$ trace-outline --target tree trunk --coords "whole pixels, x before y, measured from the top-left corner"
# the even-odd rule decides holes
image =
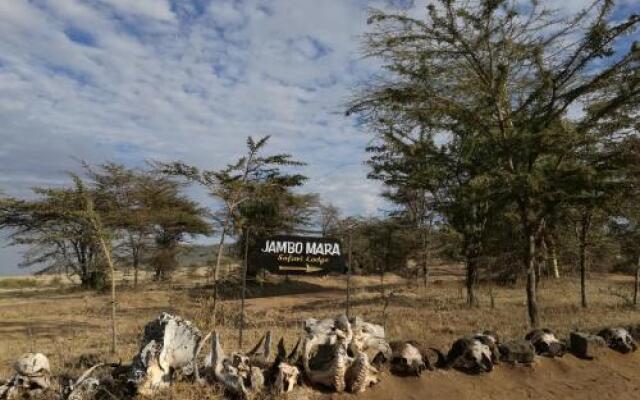
[[[586,277],[587,268],[586,263],[587,239],[590,222],[590,214],[586,212],[582,214],[581,223],[579,238],[579,258],[580,278],[581,300],[581,306],[587,309]]]
[[[542,272],[542,256],[543,258],[542,249],[542,235],[537,235],[535,242],[535,285],[536,291],[541,280]]]
[[[423,233],[423,241],[422,245],[423,249],[423,280],[424,288],[426,288],[428,283],[429,271],[429,242],[430,230],[428,227]]]
[[[134,288],[135,290],[138,286],[138,279],[139,261],[139,257],[137,253],[133,255],[133,259],[134,279]]]
[[[634,306],[637,305],[638,301],[638,295],[640,291],[640,255],[638,258],[635,274],[635,278],[634,293],[633,302]]]
[[[111,257],[110,251],[102,235],[101,229],[97,228],[97,233],[101,248],[108,265],[111,277],[111,341],[110,354],[116,354],[116,292],[115,271],[113,263]]]
[[[559,279],[560,277],[556,250],[555,241],[551,236],[547,236],[545,241],[546,241],[548,251],[550,259],[551,266],[552,272],[554,279]]]
[[[218,294],[218,290],[219,272],[223,253],[225,237],[228,226],[228,220],[226,220],[222,230],[218,248],[216,263],[214,268],[213,275],[214,280],[213,285],[213,301],[212,320],[215,326],[217,308]]]
[[[467,303],[468,307],[478,306],[478,302],[475,291],[475,287],[477,282],[478,274],[477,256],[474,254],[467,256],[467,270],[466,281],[467,299]]]
[[[538,313],[537,302],[535,264],[536,242],[534,233],[530,233],[528,236],[529,243],[527,257],[527,283],[526,287],[527,299],[527,309],[531,326],[533,327],[537,327],[539,322],[538,317]]]
[[[384,300],[385,294],[384,278],[385,276],[385,262],[383,262],[382,264],[381,262],[380,272],[380,276],[379,274],[380,280],[380,293],[383,300]]]

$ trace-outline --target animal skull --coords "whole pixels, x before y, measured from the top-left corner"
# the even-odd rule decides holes
[[[302,362],[305,373],[311,382],[331,387],[340,392],[348,389],[353,392],[360,392],[370,385],[378,381],[377,375],[379,371],[370,364],[366,350],[372,350],[383,351],[390,355],[390,348],[384,337],[384,329],[380,326],[368,323],[356,318],[350,321],[344,315],[333,319],[322,320],[312,319],[305,321],[306,336],[303,348]]]
[[[407,375],[415,375],[419,376],[427,367],[420,351],[414,342],[409,341],[405,342],[391,342],[390,347],[392,352],[390,361],[390,370],[395,374],[404,376]]]
[[[278,363],[276,375],[273,384],[273,388],[274,392],[278,394],[287,393],[291,392],[295,386],[298,380],[300,372],[297,367],[284,362]]]
[[[157,319],[150,322],[145,326],[142,344],[139,352],[134,358],[130,374],[130,381],[136,385],[139,393],[148,397],[158,390],[168,387],[172,381],[174,372],[179,372],[184,375],[192,375],[199,376],[195,360],[198,352],[201,348],[200,344],[202,337],[201,333],[191,322],[164,312]]]
[[[51,374],[49,360],[43,353],[26,353],[19,358],[14,364],[15,375],[5,384],[0,387],[0,399],[14,399],[26,397],[29,398],[37,397],[46,391],[50,389],[50,378]]]
[[[529,340],[534,347],[537,354],[549,357],[562,357],[566,351],[566,344],[560,341],[550,329],[537,329],[530,332],[525,336],[525,340]]]
[[[215,379],[219,382],[231,393],[244,399],[248,398],[254,393],[259,391],[263,388],[265,381],[262,369],[256,366],[252,366],[250,357],[241,353],[237,352],[232,353],[228,358],[222,348],[220,336],[216,331],[212,337],[211,352],[207,359],[206,366],[212,368]]]
[[[272,390],[276,394],[290,393],[297,383],[300,375],[300,369],[295,365],[299,360],[300,338],[288,356],[286,350],[283,337],[278,344],[278,355],[266,374],[266,379]]]
[[[62,391],[62,399],[67,400],[84,400],[93,399],[98,392],[99,387],[101,383],[98,379],[91,377],[92,373],[99,368],[106,365],[102,363],[99,363],[86,370],[77,380],[73,381],[72,380],[63,386]]]
[[[637,348],[637,346],[634,340],[627,330],[623,328],[606,328],[599,332],[598,336],[602,337],[607,343],[608,347],[619,352],[624,353],[634,352]]]
[[[446,357],[445,368],[455,368],[466,372],[475,373],[491,372],[493,369],[493,355],[489,346],[472,336],[459,339],[453,344]]]
[[[498,363],[500,358],[499,343],[499,338],[495,332],[487,331],[482,332],[474,334],[472,338],[487,346],[490,350],[491,354],[491,360],[493,364]]]

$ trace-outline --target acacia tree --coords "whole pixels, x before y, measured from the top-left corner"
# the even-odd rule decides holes
[[[144,255],[152,253],[152,257],[147,259],[154,266],[154,279],[168,279],[168,274],[176,265],[177,244],[186,235],[210,234],[210,228],[204,219],[208,216],[206,211],[180,193],[181,185],[165,176],[142,170],[129,168],[119,164],[108,162],[94,167],[84,163],[83,165],[96,194],[96,205],[101,211],[103,224],[116,234],[116,248],[130,259],[134,272],[134,288],[138,283],[138,272]]]
[[[371,155],[369,164],[372,169],[368,177],[383,181],[388,188],[384,195],[394,202],[402,205],[405,215],[410,217],[423,234],[424,276],[426,282],[428,267],[428,238],[436,215],[445,219],[460,235],[466,267],[467,302],[470,307],[478,304],[475,288],[477,283],[479,266],[486,240],[487,224],[495,214],[494,210],[504,202],[498,195],[494,176],[487,172],[486,160],[491,158],[486,152],[489,148],[481,146],[482,137],[469,132],[463,127],[458,128],[460,135],[452,138],[448,143],[439,145],[435,131],[417,121],[412,125],[408,121],[389,118],[398,115],[391,111],[388,116],[379,115],[377,120],[371,120],[372,126],[378,133],[378,143],[367,148]],[[380,110],[371,110],[370,119]],[[356,111],[362,105],[356,105]]]
[[[153,185],[145,187],[145,205],[153,211],[152,226],[153,236],[155,240],[155,246],[151,261],[155,272],[154,279],[159,280],[167,280],[172,270],[177,264],[176,257],[179,243],[189,236],[193,237],[197,235],[211,235],[211,227],[207,220],[208,213],[206,209],[201,207],[195,202],[180,193],[181,184],[165,177],[158,177]]]
[[[562,199],[563,189],[560,185],[566,177],[580,172],[567,155],[578,150],[586,138],[597,143],[610,139],[614,135],[627,135],[637,119],[640,93],[639,50],[635,44],[623,47],[622,38],[634,30],[640,21],[640,16],[632,15],[620,23],[610,18],[615,3],[608,0],[598,0],[584,10],[569,18],[564,18],[533,1],[528,5],[502,0],[470,2],[466,1],[441,0],[435,5],[429,5],[425,20],[420,20],[397,14],[374,13],[368,21],[376,25],[366,42],[368,55],[382,59],[389,73],[360,93],[350,107],[350,112],[359,112],[377,133],[401,125],[400,133],[427,128],[444,135],[447,141],[466,141],[470,152],[483,154],[483,158],[473,164],[477,174],[490,184],[482,188],[494,188],[515,204],[525,245],[524,260],[528,314],[532,326],[539,322],[536,294],[536,244],[543,233],[546,220]],[[566,123],[567,113],[571,107],[586,107],[586,112],[573,123]],[[597,130],[608,121],[611,129]],[[486,206],[471,199],[480,210]]]
[[[610,226],[613,236],[617,238],[620,246],[620,252],[623,259],[623,263],[630,267],[634,272],[635,279],[633,293],[633,302],[634,306],[638,305],[640,294],[640,250],[637,245],[640,240],[640,208],[637,201],[637,192],[636,196],[632,197],[630,201],[626,201],[624,205],[620,217],[612,220]]]
[[[588,251],[592,244],[592,232],[595,225],[605,225],[610,216],[615,216],[616,200],[621,196],[625,196],[625,177],[616,172],[619,171],[611,165],[613,161],[607,158],[606,162],[597,162],[593,165],[584,165],[589,171],[583,175],[587,178],[579,184],[580,189],[571,200],[567,212],[574,222],[575,226],[576,238],[578,242],[578,262],[580,274],[580,287],[581,307],[586,308],[588,303],[587,298],[587,259]],[[610,176],[612,171],[616,176]]]
[[[298,174],[289,174],[281,171],[282,167],[302,167],[304,163],[293,160],[291,155],[283,153],[271,155],[264,155],[260,154],[271,137],[267,135],[255,141],[251,136],[247,138],[247,153],[236,161],[219,170],[200,170],[196,167],[179,161],[166,163],[160,162],[153,163],[156,169],[162,173],[185,178],[189,181],[199,184],[206,188],[211,196],[222,203],[221,217],[222,221],[222,229],[217,250],[216,262],[213,273],[214,283],[214,318],[217,305],[219,272],[226,236],[230,234],[237,234],[242,237],[240,230],[241,226],[238,209],[243,203],[248,201],[255,192],[258,187],[272,186],[281,188],[299,186],[306,180],[305,176]]]
[[[64,272],[70,277],[77,276],[84,288],[99,288],[103,286],[106,275],[100,254],[101,250],[92,227],[85,218],[80,218],[86,207],[86,197],[95,195],[90,190],[76,183],[72,187],[56,188],[33,188],[38,197],[32,200],[5,199],[2,213],[0,217],[0,228],[8,229],[11,244],[30,246],[21,265],[26,267],[43,265],[41,272]]]
[[[74,183],[77,190],[84,198],[84,209],[77,213],[77,216],[87,222],[91,229],[91,235],[99,245],[103,256],[108,268],[110,278],[111,306],[111,343],[110,352],[112,355],[116,354],[117,343],[116,322],[116,290],[115,269],[112,257],[112,251],[111,240],[107,232],[103,227],[100,215],[95,211],[93,198],[86,190],[83,182],[79,176],[73,176]]]
[[[429,266],[429,242],[436,213],[437,178],[442,177],[436,163],[431,163],[428,155],[433,154],[434,146],[430,136],[420,132],[414,137],[404,134],[405,141],[396,141],[394,136],[387,137],[383,136],[377,145],[368,146],[367,150],[371,156],[367,163],[371,167],[371,171],[368,175],[369,179],[381,180],[386,186],[383,196],[402,208],[392,214],[417,230],[421,237],[422,267],[424,287],[427,285]]]
[[[53,272],[64,272],[69,276],[77,276],[84,288],[100,289],[106,285],[108,259],[103,256],[102,235],[96,235],[94,222],[99,221],[109,239],[104,239],[111,255],[111,248],[126,248],[133,243],[131,248],[134,266],[140,263],[140,254],[144,249],[151,250],[150,243],[154,243],[156,278],[165,278],[169,270],[175,266],[175,253],[177,244],[185,235],[210,234],[210,228],[205,219],[206,212],[194,202],[180,194],[180,184],[165,177],[152,175],[145,172],[130,170],[116,164],[108,163],[97,169],[90,169],[85,163],[85,168],[91,181],[86,184],[76,174],[70,174],[73,180],[73,186],[58,188],[34,188],[37,198],[30,200],[4,198],[0,203],[0,227],[8,230],[12,244],[29,246],[22,266],[44,265],[42,271]],[[91,202],[91,218],[87,217],[87,203]]]

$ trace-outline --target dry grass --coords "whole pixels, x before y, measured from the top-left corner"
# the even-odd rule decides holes
[[[444,349],[457,337],[477,330],[494,329],[503,337],[521,337],[528,329],[523,288],[494,288],[495,308],[491,308],[488,288],[480,287],[480,308],[468,309],[465,305],[464,292],[456,270],[446,276],[435,276],[426,290],[394,276],[386,277],[385,284],[389,295],[388,308],[384,309],[377,277],[354,277],[353,314],[374,322],[386,324],[388,336],[393,339],[413,338]],[[33,350],[49,355],[55,373],[65,372],[78,373],[70,366],[80,354],[107,354],[109,346],[109,296],[67,287],[38,286],[36,290],[0,289],[0,378],[10,374],[10,363],[21,353]],[[164,311],[181,315],[194,321],[203,332],[215,329],[220,330],[226,349],[236,348],[239,319],[239,302],[236,289],[226,288],[227,298],[222,302],[218,320],[212,321],[211,288],[206,285],[206,273],[186,272],[179,274],[171,284],[146,283],[137,291],[128,286],[120,287],[118,295],[118,354],[112,359],[128,361],[137,350],[139,337],[145,323]],[[250,285],[251,298],[247,302],[247,318],[244,348],[250,347],[269,328],[277,339],[282,335],[291,346],[301,331],[302,323],[306,318],[332,316],[343,311],[345,306],[345,277],[304,277],[296,278],[268,277],[264,282]],[[628,304],[633,282],[625,277],[609,275],[592,276],[589,282],[590,307],[586,310],[579,307],[579,287],[576,279],[568,278],[540,283],[539,294],[543,324],[564,335],[574,328],[593,329],[607,325],[626,325],[640,322],[640,312]],[[188,385],[177,385],[172,392],[178,398],[216,398],[217,392]]]

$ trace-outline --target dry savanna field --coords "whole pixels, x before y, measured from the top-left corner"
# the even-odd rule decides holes
[[[143,326],[164,310],[192,320],[204,333],[215,329],[222,333],[223,344],[227,350],[237,349],[240,303],[236,289],[226,289],[217,321],[211,319],[211,287],[207,284],[205,270],[181,270],[170,283],[143,282],[136,291],[128,281],[121,282],[118,292],[118,351],[115,357],[109,357],[109,296],[80,290],[60,279],[50,277],[12,278],[0,292],[0,377],[8,378],[12,362],[22,353],[29,351],[44,352],[51,360],[53,373],[80,374],[77,363],[80,356],[92,354],[107,360],[128,362],[136,352]],[[353,312],[366,320],[386,325],[388,339],[416,339],[445,351],[457,337],[479,330],[493,329],[503,338],[522,337],[528,330],[523,287],[480,287],[480,308],[468,309],[465,304],[461,266],[437,267],[426,289],[400,277],[389,275],[384,280],[386,302],[382,297],[380,276],[353,277]],[[456,371],[438,371],[426,373],[420,378],[400,378],[385,374],[382,383],[357,397],[376,399],[526,399],[573,399],[638,398],[640,394],[640,354],[623,355],[612,352],[607,358],[590,361],[580,360],[571,355],[558,359],[538,359],[532,367],[514,367],[501,364],[493,373],[483,376],[469,376]],[[269,276],[250,284],[244,350],[252,346],[266,330],[271,330],[277,340],[283,335],[290,347],[301,333],[303,319],[334,316],[344,311],[346,278],[342,276],[316,277],[290,277]],[[613,325],[626,325],[640,322],[640,312],[630,305],[633,283],[629,276],[591,275],[589,282],[589,309],[579,307],[579,287],[576,277],[565,277],[558,280],[544,280],[538,288],[543,325],[554,330],[563,338],[575,328],[590,330]],[[220,398],[220,392],[214,388],[179,383],[163,396],[180,399]],[[336,396],[299,387],[290,398],[318,398]],[[28,283],[16,289],[18,279],[29,279]]]

